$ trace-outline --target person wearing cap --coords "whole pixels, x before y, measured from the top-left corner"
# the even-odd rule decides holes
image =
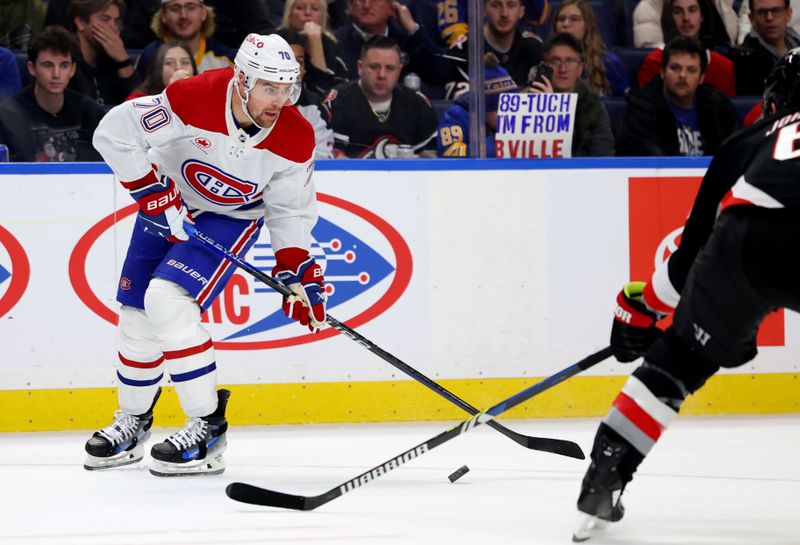
[[[224,472],[227,422],[224,411],[230,392],[217,389],[217,362],[211,337],[201,322],[201,315],[222,291],[236,268],[189,234],[196,229],[242,257],[257,241],[262,226],[266,224],[276,265],[272,272],[294,295],[283,300],[282,311],[314,333],[326,324],[324,273],[309,252],[318,212],[313,180],[315,139],[313,128],[293,106],[300,95],[300,68],[291,48],[281,36],[249,34],[238,50],[234,67],[210,70],[194,77],[173,82],[161,94],[128,101],[110,110],[97,128],[92,142],[139,208],[118,286],[119,317],[117,375],[120,405],[112,424],[96,432],[86,444],[86,470],[108,469],[141,461],[153,421],[153,409],[166,373],[173,383],[182,409],[188,418],[186,426],[152,447],[150,473],[159,476],[217,474]]]
[[[589,156],[594,157],[615,156],[615,143],[608,112],[596,93],[590,90],[581,76],[584,69],[583,47],[580,40],[568,32],[561,32],[549,37],[544,43],[542,64],[552,68],[552,77],[542,76],[541,80],[535,79],[531,81],[528,88],[530,93],[577,93],[577,100],[571,150],[573,157]]]
[[[213,37],[215,30],[215,13],[213,8],[205,4],[203,0],[161,0],[161,9],[153,15],[151,27],[159,39],[149,44],[142,52],[136,65],[136,70],[144,79],[148,67],[159,47],[166,41],[184,41],[189,45],[193,53],[198,72],[202,73],[207,70],[231,66],[237,50],[228,47]]]
[[[443,113],[437,133],[437,156],[442,157],[469,157],[470,124],[469,97],[468,93],[464,93],[457,98],[454,104]],[[488,157],[495,157],[495,151],[494,137],[497,127],[497,113],[500,94],[505,93],[515,93],[519,92],[516,84],[506,69],[499,65],[497,57],[492,53],[487,53],[484,57],[484,89],[486,132],[486,152]]]

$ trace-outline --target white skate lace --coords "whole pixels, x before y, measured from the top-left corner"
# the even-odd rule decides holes
[[[114,445],[118,445],[134,436],[138,430],[139,420],[137,416],[127,414],[119,410],[114,413],[115,417],[115,421],[108,426],[98,431],[99,434],[107,439]]]
[[[166,439],[173,444],[176,448],[182,448],[187,449],[205,440],[206,435],[207,423],[204,419],[197,417],[191,417],[183,428]]]

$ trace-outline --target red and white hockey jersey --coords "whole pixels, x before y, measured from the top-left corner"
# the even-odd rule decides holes
[[[188,207],[194,215],[209,212],[245,219],[255,219],[264,214],[274,251],[287,247],[310,248],[311,231],[317,220],[316,197],[313,180],[315,138],[313,129],[294,107],[284,107],[274,125],[251,136],[235,124],[232,111],[233,68],[222,68],[174,83],[159,95],[144,97],[118,105],[105,116],[94,133],[93,144],[122,183],[143,179],[155,169],[157,176],[166,175],[175,181]]]

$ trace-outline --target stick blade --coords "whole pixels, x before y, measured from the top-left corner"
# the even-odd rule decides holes
[[[225,491],[227,496],[232,499],[239,502],[257,505],[277,507],[281,508],[299,510],[310,510],[316,506],[309,507],[305,496],[293,495],[270,490],[239,482],[233,482],[226,487]]]
[[[556,439],[532,437],[528,437],[526,448],[543,451],[574,458],[582,460],[585,459],[585,455],[581,448],[578,444],[571,441]]]

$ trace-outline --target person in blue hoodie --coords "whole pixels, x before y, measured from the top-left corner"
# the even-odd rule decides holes
[[[470,123],[469,100],[469,93],[463,93],[456,100],[453,106],[446,110],[442,116],[437,133],[437,156],[442,157],[470,157],[469,144]],[[495,157],[494,135],[497,127],[497,113],[500,94],[520,92],[518,87],[505,68],[499,65],[499,61],[493,53],[487,53],[484,58],[484,84],[487,156]]]

